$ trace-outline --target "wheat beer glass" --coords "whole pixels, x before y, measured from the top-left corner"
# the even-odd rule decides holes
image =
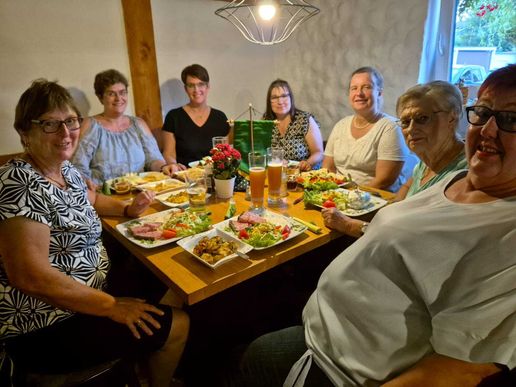
[[[282,204],[281,197],[281,192],[282,174],[283,166],[284,152],[282,148],[267,148],[267,166],[268,188],[268,202],[269,206],[278,206]]]
[[[250,180],[251,202],[251,209],[259,212],[263,211],[264,199],[264,190],[266,174],[266,156],[261,154],[257,152],[250,152],[248,156],[249,160],[249,176]]]

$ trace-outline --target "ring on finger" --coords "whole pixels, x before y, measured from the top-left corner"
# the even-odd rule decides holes
[[[142,323],[142,321],[141,320],[137,320],[136,323],[137,325],[141,325]]]

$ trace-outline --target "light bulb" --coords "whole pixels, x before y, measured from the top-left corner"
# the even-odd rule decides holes
[[[263,4],[259,6],[258,11],[258,12],[260,16],[263,20],[270,20],[274,17],[276,13],[276,9],[275,5],[271,4]]]

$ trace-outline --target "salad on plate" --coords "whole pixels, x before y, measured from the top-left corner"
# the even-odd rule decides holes
[[[262,249],[274,246],[287,240],[292,239],[306,230],[306,226],[300,224],[285,216],[268,211],[261,215],[248,211],[236,216],[214,226],[220,229],[232,236],[236,237],[240,240],[256,249]]]
[[[302,172],[297,179],[297,183],[301,185],[308,190],[315,190],[322,191],[337,188],[345,184],[349,181],[345,176],[331,172],[324,168],[320,168],[322,169],[312,171]]]
[[[304,191],[303,198],[304,203],[316,206],[322,208],[329,208],[334,207],[343,213],[349,216],[359,216],[373,211],[382,207],[387,204],[387,201],[381,198],[372,195],[368,192],[359,190],[349,190],[341,188],[323,191],[307,190]]]
[[[120,224],[116,227],[119,232],[131,241],[139,246],[147,248],[159,246],[173,242],[187,236],[194,235],[207,230],[211,227],[211,219],[207,213],[195,212],[175,208],[169,210],[149,215]]]

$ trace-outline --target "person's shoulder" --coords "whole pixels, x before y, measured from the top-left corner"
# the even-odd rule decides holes
[[[218,109],[211,107],[211,112],[212,114],[220,117],[224,117],[224,119],[228,119],[227,118],[226,114],[222,111]]]
[[[353,118],[353,115],[349,115],[340,119],[340,120],[336,122],[333,129],[341,129],[349,127]]]
[[[166,115],[166,117],[176,117],[181,114],[187,114],[184,110],[182,106],[180,107],[174,108],[168,111],[168,112]]]

